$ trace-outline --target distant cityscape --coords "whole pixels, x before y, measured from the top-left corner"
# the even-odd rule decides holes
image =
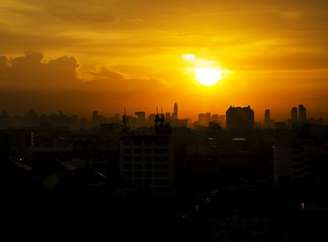
[[[163,115],[165,122],[169,123],[172,127],[187,127],[192,128],[207,127],[214,124],[223,128],[232,129],[267,128],[272,128],[284,126],[290,126],[301,123],[324,124],[324,119],[320,119],[308,118],[306,107],[301,104],[297,107],[291,107],[290,119],[283,121],[276,121],[271,118],[271,110],[267,108],[264,112],[264,117],[262,122],[255,122],[255,114],[251,107],[236,107],[230,106],[225,114],[213,114],[209,112],[198,114],[198,119],[193,122],[189,119],[185,118],[180,118],[178,103],[174,103],[173,112],[158,112],[158,107],[156,113],[151,113],[148,115],[143,111],[136,111],[134,115],[130,115],[125,112],[115,114],[111,116],[106,116],[97,111],[93,111],[89,117],[81,117],[64,113],[61,110],[56,113],[45,114],[45,113],[40,114],[32,109],[21,115],[10,115],[7,111],[3,110],[0,115],[0,128],[34,127],[51,125],[70,129],[90,128],[108,124],[122,124],[122,118],[125,116],[129,128],[134,129],[144,127],[152,127],[157,114]]]
[[[255,238],[265,242],[268,237],[279,240],[287,236],[294,239],[299,237],[294,228],[300,226],[309,226],[308,219],[301,211],[324,211],[327,207],[328,198],[324,192],[328,187],[328,180],[326,175],[328,152],[328,127],[322,119],[316,120],[308,118],[306,106],[291,107],[290,119],[284,122],[276,122],[271,119],[271,109],[264,110],[263,122],[257,124],[254,119],[254,112],[251,107],[229,107],[225,115],[201,113],[197,121],[191,123],[186,119],[180,118],[178,104],[174,103],[172,112],[158,112],[147,115],[142,111],[136,112],[132,117],[125,112],[107,118],[97,111],[92,112],[91,117],[87,119],[59,112],[55,114],[39,114],[32,110],[21,116],[11,116],[4,110],[0,117],[0,154],[5,178],[8,183],[6,189],[17,194],[29,194],[30,197],[54,194],[59,197],[71,194],[87,196],[101,196],[103,201],[116,204],[114,210],[109,211],[107,206],[96,205],[102,214],[106,212],[120,216],[130,207],[136,206],[142,197],[143,216],[149,216],[149,221],[169,221],[177,227],[182,238],[197,237],[210,240],[221,239],[225,241],[244,230],[242,237],[251,240]],[[164,213],[153,218],[154,211]],[[150,203],[155,210],[143,207]],[[124,221],[132,219],[128,214]],[[282,219],[290,222],[281,224]]]
[[[0,0],[0,122],[1,234],[5,241],[47,241],[51,240],[130,242],[328,242],[328,0],[269,1],[263,0],[74,0]]]

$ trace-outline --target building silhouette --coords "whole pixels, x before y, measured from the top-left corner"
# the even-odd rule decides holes
[[[298,119],[298,111],[297,107],[293,107],[291,110],[291,123],[293,124],[297,123]]]
[[[171,120],[171,113],[170,112],[166,112],[165,115],[165,119],[167,120]]]
[[[138,120],[143,121],[146,119],[146,113],[142,111],[138,111],[140,112],[135,112],[135,116],[136,116]]]
[[[172,115],[172,119],[175,120],[177,120],[179,118],[178,113],[178,104],[176,103],[174,103],[174,110]]]
[[[270,109],[266,109],[264,115],[264,126],[267,128],[271,126],[271,111]]]
[[[291,110],[291,124],[301,124],[307,122],[307,111],[306,107],[302,104],[301,104],[297,107],[293,107]]]
[[[198,125],[203,126],[208,126],[208,125],[211,120],[211,113],[209,112],[205,113],[200,113],[198,116]]]
[[[164,115],[157,114],[155,118],[155,128],[147,131],[131,132],[122,137],[120,143],[120,171],[121,175],[125,180],[128,185],[138,189],[149,189],[156,192],[156,191],[168,189],[174,185],[175,175],[175,171],[173,150],[173,146],[170,129],[164,125]]]
[[[213,122],[220,123],[219,119],[219,115],[217,114],[213,114],[211,118],[212,123]]]
[[[298,121],[301,123],[305,123],[307,120],[307,111],[304,105],[300,104],[298,108]]]
[[[243,130],[252,129],[254,126],[254,112],[251,108],[250,106],[246,107],[236,107],[230,106],[226,113],[226,126],[228,129],[235,130]]]

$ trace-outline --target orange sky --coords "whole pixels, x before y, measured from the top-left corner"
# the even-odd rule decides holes
[[[94,108],[106,113],[119,112],[126,105],[131,112],[138,110],[154,111],[156,105],[162,105],[166,110],[171,108],[175,100],[180,104],[182,115],[194,118],[198,112],[210,111],[214,113],[223,113],[229,105],[252,105],[257,113],[257,117],[261,119],[264,108],[272,108],[274,118],[279,119],[287,117],[291,106],[303,103],[309,108],[311,115],[328,117],[326,106],[328,102],[328,16],[326,12],[328,1],[318,0],[311,1],[255,0],[251,1],[237,0],[206,0],[202,1],[184,0],[151,1],[147,0],[88,0],[78,1],[56,0],[52,1],[36,0],[0,0],[0,108],[6,108],[14,112],[34,108],[41,111],[62,109],[71,112],[89,113]],[[187,53],[195,54],[199,59],[208,61],[228,72],[219,84],[210,88],[199,85],[192,74],[193,66],[180,57]]]

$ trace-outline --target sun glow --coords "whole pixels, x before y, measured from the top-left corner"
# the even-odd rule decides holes
[[[204,86],[210,87],[215,85],[226,76],[226,70],[219,68],[216,62],[216,61],[200,58],[194,54],[190,53],[186,54],[182,54],[181,56],[184,61],[185,61],[187,68],[188,72],[191,73],[198,82],[200,84]]]
[[[195,69],[195,77],[198,82],[202,85],[207,86],[213,86],[219,82],[222,78],[222,70],[218,69],[220,68],[208,67],[198,67],[196,68]]]
[[[196,56],[193,54],[183,54],[182,57],[185,61],[192,62],[196,60]]]

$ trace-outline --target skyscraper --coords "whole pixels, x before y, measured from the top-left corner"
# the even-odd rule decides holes
[[[178,104],[176,103],[174,103],[174,110],[172,115],[172,119],[177,120],[178,118]]]
[[[297,107],[293,107],[291,110],[291,123],[294,124],[298,121],[298,111]]]
[[[227,110],[226,115],[226,127],[229,129],[241,130],[250,129],[254,127],[254,112],[251,108],[250,106],[246,107],[232,107],[232,106]]]
[[[270,127],[271,123],[271,111],[270,109],[266,109],[264,113],[264,125],[266,128]]]
[[[298,108],[298,121],[302,123],[306,122],[307,120],[307,111],[304,105],[300,104]]]

